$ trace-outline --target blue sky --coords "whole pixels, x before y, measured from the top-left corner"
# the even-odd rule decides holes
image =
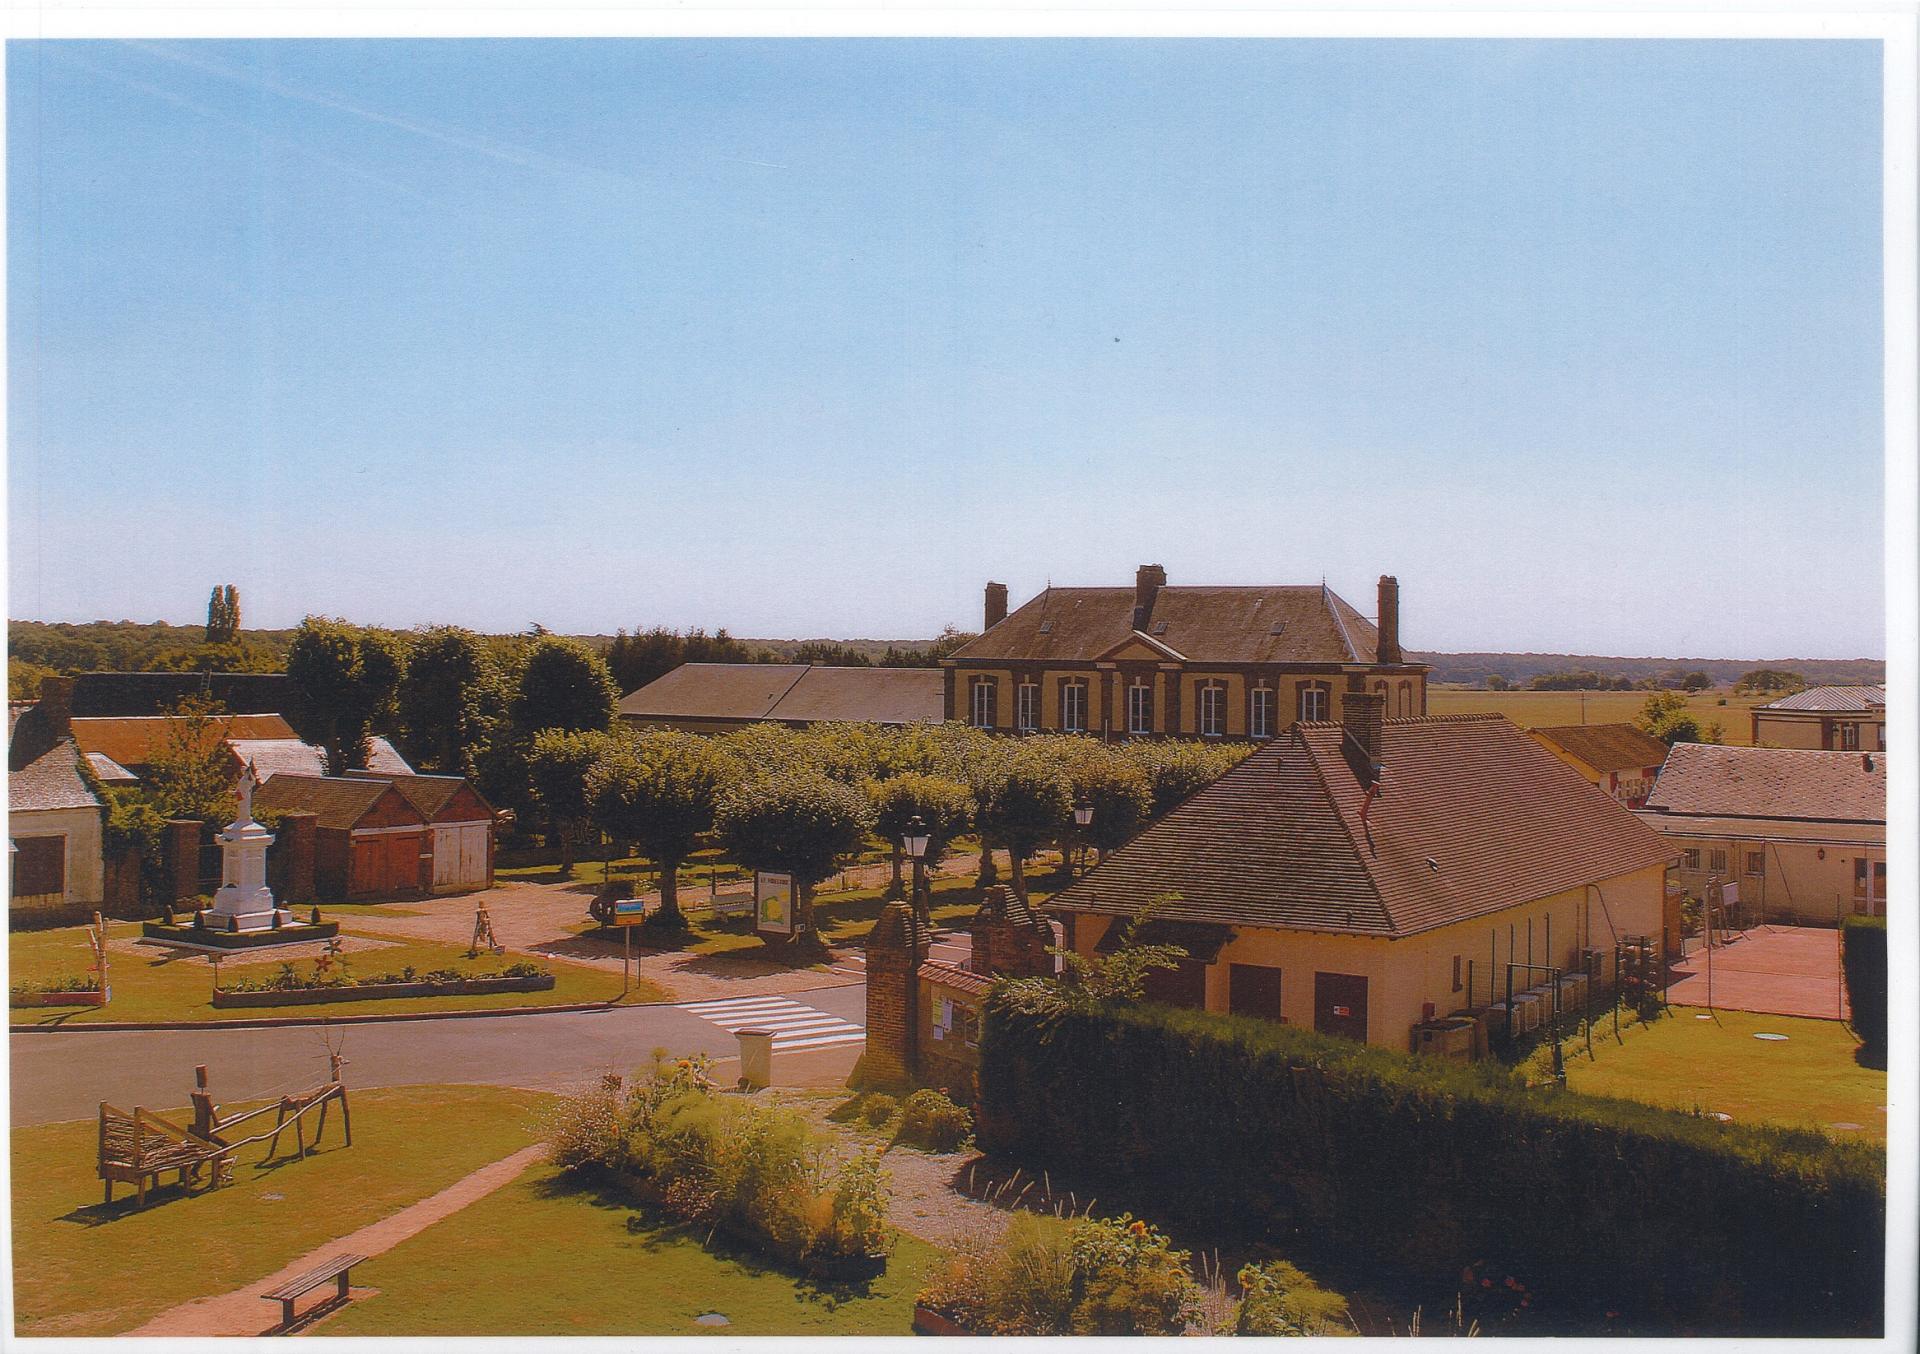
[[[238,584],[249,624],[286,625],[313,611],[371,622],[586,631],[695,623],[748,635],[910,637],[978,623],[981,584],[1122,584],[1147,560],[1187,583],[1328,582],[1369,613],[1376,574],[1399,575],[1406,642],[1419,648],[1761,657],[1883,654],[1879,45],[1853,42],[1226,41],[462,41],[8,44],[9,614],[27,619],[199,619],[214,582]]]

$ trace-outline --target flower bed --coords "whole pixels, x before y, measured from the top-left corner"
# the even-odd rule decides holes
[[[83,1007],[104,1007],[111,998],[111,987],[104,989],[92,984],[91,979],[70,979],[49,983],[24,982],[14,985],[10,990],[10,1008]]]
[[[466,975],[454,970],[438,970],[416,976],[413,970],[358,979],[299,975],[286,963],[274,976],[254,982],[243,980],[213,993],[212,1005],[217,1008],[250,1008],[403,998],[552,990],[556,983],[555,975],[530,963],[519,963],[497,974]]]

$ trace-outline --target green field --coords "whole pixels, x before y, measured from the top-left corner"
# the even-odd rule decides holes
[[[1816,1128],[1840,1137],[1886,1140],[1888,1072],[1862,1066],[1854,1059],[1858,1042],[1841,1022],[1727,1011],[1709,1014],[1697,1008],[1675,1006],[1669,1016],[1644,1027],[1624,1023],[1620,1042],[1597,1028],[1591,1061],[1582,1052],[1566,1060],[1568,1088],[1584,1093],[1636,1100],[1675,1109],[1725,1113],[1737,1122]],[[1784,1034],[1785,1040],[1756,1040],[1758,1033]],[[1842,1123],[1859,1125],[1853,1129],[1835,1128]]]
[[[573,1184],[544,1166],[356,1269],[354,1281],[380,1290],[376,1296],[355,1302],[314,1330],[324,1336],[623,1335],[627,1336],[910,1335],[913,1301],[941,1253],[904,1235],[883,1274],[865,1283],[819,1283],[796,1277],[718,1239],[704,1246],[700,1236],[609,1195]],[[726,1316],[727,1326],[700,1326],[694,1319],[709,1312]]]
[[[85,1336],[124,1333],[179,1302],[241,1288],[315,1249],[441,1190],[471,1172],[538,1139],[538,1113],[553,1097],[485,1086],[349,1090],[355,1145],[346,1148],[331,1113],[325,1146],[301,1160],[288,1149],[270,1165],[259,1162],[264,1146],[246,1149],[231,1186],[182,1196],[171,1185],[135,1211],[129,1187],[117,1186],[115,1204],[103,1207],[95,1166],[97,1128],[93,1120],[11,1130],[16,1330],[25,1336]],[[262,1302],[263,1328],[273,1312]]]
[[[155,948],[149,955],[109,951],[110,1004],[100,1008],[32,1008],[11,1010],[11,1024],[58,1024],[124,1021],[211,1021],[280,1016],[367,1015],[554,1005],[614,1000],[621,992],[619,973],[542,957],[538,962],[555,973],[556,985],[548,991],[492,993],[474,996],[417,997],[278,1007],[216,1010],[211,1004],[211,966],[179,951]],[[497,972],[516,960],[516,955],[483,955],[470,960],[460,946],[420,941],[406,941],[343,955],[351,974],[372,976],[412,967],[421,972],[444,968],[477,973]],[[11,981],[49,981],[86,973],[91,959],[84,927],[10,934]],[[229,960],[222,963],[223,984],[242,976],[255,981],[276,972],[276,962],[235,964]],[[109,925],[110,939],[139,938],[138,922]],[[664,1000],[666,995],[649,983],[629,995],[632,1001]],[[311,968],[312,960],[299,960],[295,967],[303,972]],[[362,934],[346,926],[342,935]]]
[[[1438,715],[1500,713],[1522,728],[1609,723],[1631,723],[1645,705],[1649,692],[1493,691],[1435,686],[1428,691],[1429,714]],[[1751,739],[1750,709],[1775,697],[1734,695],[1724,690],[1711,690],[1688,696],[1688,708],[1704,729],[1715,723],[1722,725],[1724,744],[1750,745]]]

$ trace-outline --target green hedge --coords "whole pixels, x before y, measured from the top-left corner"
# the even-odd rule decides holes
[[[1887,1037],[1888,963],[1885,919],[1876,917],[1850,916],[1844,919],[1842,930],[1842,964],[1852,1016],[1852,1027],[1871,1054],[1884,1055]]]
[[[978,1139],[984,1149],[1100,1185],[1124,1185],[1161,1206],[1299,1249],[1300,1242],[1380,1270],[1383,1285],[1429,1293],[1449,1306],[1462,1269],[1481,1261],[1526,1282],[1540,1318],[1598,1326],[1610,1312],[1639,1328],[1681,1332],[1869,1334],[1881,1326],[1884,1238],[1884,1152],[1810,1132],[1725,1125],[1711,1119],[1565,1092],[1526,1091],[1489,1067],[1455,1067],[1260,1021],[1149,1007],[1061,1014],[1003,987],[989,1001],[982,1035]]]

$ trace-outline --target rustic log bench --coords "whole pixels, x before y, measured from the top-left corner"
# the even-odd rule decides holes
[[[366,1257],[356,1254],[346,1253],[331,1258],[315,1268],[304,1272],[278,1287],[263,1294],[263,1299],[280,1302],[282,1310],[281,1328],[290,1328],[294,1322],[294,1300],[332,1280],[337,1281],[337,1295],[332,1301],[344,1304],[349,1294],[349,1271],[355,1265],[364,1261]]]

